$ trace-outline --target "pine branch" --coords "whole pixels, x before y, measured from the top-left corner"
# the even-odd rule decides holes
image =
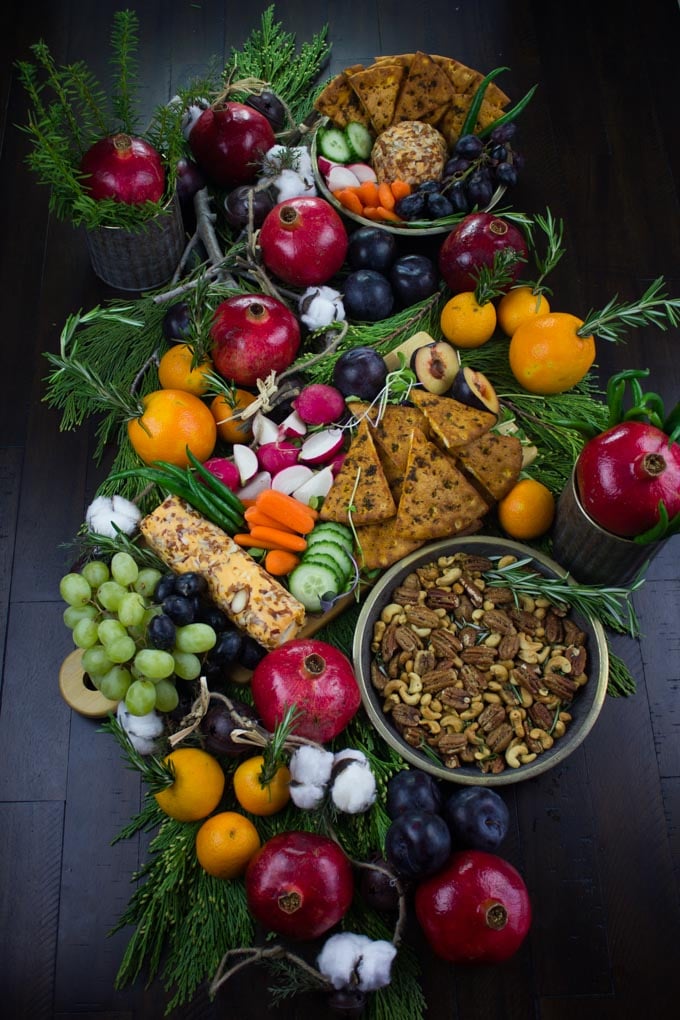
[[[626,303],[619,302],[618,295],[611,299],[603,309],[597,311],[590,309],[582,325],[577,331],[577,336],[584,337],[595,335],[600,339],[612,342],[622,342],[624,327],[640,328],[649,325],[665,330],[670,326],[676,327],[680,322],[680,298],[668,298],[665,289],[665,281],[663,277],[657,277],[637,301]]]
[[[114,14],[111,35],[112,56],[111,61],[114,71],[114,78],[111,101],[113,111],[120,124],[120,129],[129,134],[135,134],[137,117],[135,98],[138,85],[137,70],[137,59],[139,18],[134,10],[120,10]]]

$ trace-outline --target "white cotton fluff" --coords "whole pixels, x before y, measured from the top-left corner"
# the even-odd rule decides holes
[[[365,755],[361,750],[353,748],[345,748],[335,753],[333,764],[335,766],[344,761],[356,761],[362,764],[368,765],[368,760]]]
[[[374,991],[389,985],[391,976],[391,966],[397,951],[393,944],[385,940],[372,940],[367,936],[350,932],[343,932],[332,936],[326,941],[317,959],[318,969],[331,983],[337,989],[348,987],[358,979],[358,988],[362,991]]]
[[[164,723],[163,718],[155,709],[143,716],[135,716],[127,710],[124,701],[120,701],[117,708],[117,720],[126,733],[130,741],[139,754],[146,756],[156,753],[160,749],[159,739],[164,731]]]
[[[308,183],[312,182],[314,178],[310,151],[304,146],[285,146],[277,143],[266,152],[263,161],[263,168],[265,172],[278,173],[287,168],[292,170]]]
[[[337,321],[345,321],[345,311],[341,294],[337,291],[330,287],[323,285],[316,287],[310,287],[300,296],[298,305],[301,321],[311,331],[326,327]]]
[[[276,192],[276,198],[277,202],[281,202],[291,198],[311,196],[316,196],[317,192],[313,181],[310,182],[295,171],[291,169],[284,169],[272,179],[272,184]]]
[[[302,784],[324,786],[330,778],[331,772],[335,757],[332,752],[310,745],[302,745],[295,750],[290,758],[289,767],[292,780]]]
[[[291,799],[295,805],[301,810],[314,810],[321,806],[326,795],[326,787],[313,784],[297,783],[292,780],[289,786],[289,791]]]
[[[185,109],[182,117],[181,128],[184,137],[187,141],[195,124],[202,114],[210,105],[207,99],[199,98],[196,102]]]
[[[141,519],[142,514],[137,506],[129,500],[117,495],[112,497],[104,496],[96,497],[86,511],[85,522],[90,532],[111,538],[116,538],[116,528],[129,536],[134,533]]]
[[[342,932],[332,936],[325,942],[317,959],[317,965],[320,972],[330,981],[334,988],[339,989],[346,987],[350,984],[355,966],[365,949],[370,945],[371,939],[365,935],[349,932]]]
[[[377,793],[375,778],[366,760],[362,762],[356,759],[350,759],[333,780],[331,787],[331,798],[338,810],[350,814],[364,813],[375,802]]]

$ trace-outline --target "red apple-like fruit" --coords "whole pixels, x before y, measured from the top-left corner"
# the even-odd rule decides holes
[[[251,913],[264,928],[296,940],[306,940],[319,937],[340,921],[351,905],[354,888],[352,868],[349,860],[336,842],[327,837],[315,833],[291,831],[276,835],[267,841],[250,860],[245,875],[245,883],[248,906]]]
[[[302,287],[322,285],[332,278],[343,265],[348,250],[348,236],[342,220],[331,204],[321,198],[313,196],[299,196],[279,202],[266,216],[260,230],[259,243],[264,264],[279,279],[293,286]]]
[[[122,133],[99,139],[83,156],[80,169],[85,178],[83,184],[89,195],[96,200],[109,198],[128,204],[141,204],[147,201],[156,202],[162,198],[165,186],[165,174],[159,153],[143,139]]]
[[[289,706],[295,706],[298,711],[293,724],[294,734],[322,743],[329,741],[341,732],[357,712],[361,702],[361,696],[352,665],[344,654],[329,644],[320,640],[298,638],[268,652],[256,666],[252,676],[251,689],[256,710],[265,728],[271,732],[282,720]]]
[[[212,354],[213,362],[218,373],[242,387],[254,387],[259,379],[263,379],[273,371],[277,373],[284,371],[295,359],[301,340],[300,328],[297,317],[278,299],[262,294],[241,294],[225,300],[217,306],[210,332],[214,345]]]
[[[261,113],[249,106],[235,102],[228,102],[221,107],[210,107],[203,112],[193,126],[189,138],[189,145],[195,159],[211,182],[223,188],[231,188],[252,182],[256,179],[264,155],[275,143],[275,135],[271,124]]]
[[[444,281],[454,294],[475,290],[477,283],[477,274],[481,268],[492,269],[496,253],[509,248],[521,256],[509,270],[508,289],[517,278],[528,257],[528,249],[526,239],[520,230],[513,223],[491,213],[480,212],[467,215],[447,236],[440,249],[438,259],[439,270]]]
[[[415,895],[415,906],[417,919],[433,951],[446,960],[456,963],[498,963],[508,959],[519,949],[531,925],[531,907],[528,891],[521,875],[510,863],[495,854],[477,850],[466,850],[454,853],[442,869],[418,885]]]

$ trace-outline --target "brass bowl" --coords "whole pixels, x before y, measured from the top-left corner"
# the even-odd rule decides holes
[[[494,558],[511,555],[519,559],[531,558],[535,569],[546,576],[561,577],[567,572],[551,559],[524,545],[498,538],[481,536],[446,539],[423,547],[390,568],[376,583],[364,602],[356,627],[353,648],[354,667],[362,695],[363,706],[379,735],[409,764],[444,780],[465,785],[504,786],[533,778],[561,763],[581,744],[593,727],[603,706],[607,691],[609,667],[608,648],[604,631],[600,622],[570,610],[570,617],[586,635],[588,681],[576,694],[569,708],[572,717],[563,736],[555,739],[552,748],[545,750],[532,761],[517,768],[508,767],[498,774],[483,773],[477,766],[463,766],[453,769],[437,763],[431,755],[409,745],[400,734],[382,709],[382,699],[371,683],[371,643],[374,626],[384,607],[392,601],[392,593],[414,569],[424,566],[440,557],[462,552]]]

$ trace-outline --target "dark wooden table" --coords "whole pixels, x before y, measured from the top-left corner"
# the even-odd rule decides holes
[[[58,415],[44,404],[45,351],[55,351],[65,316],[113,296],[91,272],[82,234],[48,216],[48,196],[23,165],[28,143],[16,126],[25,120],[25,100],[12,65],[43,37],[60,63],[85,58],[97,74],[106,76],[110,22],[118,2],[6,3],[0,16],[2,147],[0,166],[0,274],[4,323],[1,349],[0,456],[2,488],[0,648],[4,657],[0,722],[0,999],[4,1016],[17,1020],[51,1017],[149,1020],[163,1015],[165,996],[159,985],[113,990],[128,933],[106,937],[130,898],[132,874],[144,858],[146,841],[110,842],[141,805],[140,778],[122,766],[116,744],[98,733],[96,723],[71,712],[59,695],[56,677],[71,640],[63,624],[57,581],[69,563],[63,544],[73,539],[97,483],[89,430],[60,434]],[[505,852],[525,875],[535,908],[532,931],[520,953],[503,967],[453,970],[430,956],[414,931],[430,1017],[463,1020],[606,1020],[677,1015],[680,829],[680,595],[677,538],[657,557],[635,602],[644,636],[615,642],[638,680],[636,696],[608,700],[593,732],[569,760],[541,778],[507,789],[513,831]],[[377,54],[415,50],[448,54],[485,71],[502,64],[512,69],[504,80],[515,97],[540,84],[520,127],[526,167],[513,203],[529,212],[550,210],[565,221],[567,253],[553,279],[557,305],[582,316],[617,295],[630,301],[662,274],[670,294],[680,294],[680,229],[677,109],[680,18],[674,0],[617,3],[463,0],[459,3],[299,3],[277,3],[277,16],[302,42],[327,22],[333,47],[329,73]],[[140,2],[143,100],[149,110],[244,40],[266,4]],[[598,345],[601,377],[623,367],[649,367],[652,387],[671,405],[680,396],[679,330],[632,329],[626,345]],[[250,971],[232,984],[228,1004],[211,1005],[203,994],[175,1016],[261,1018],[267,1009],[265,981]],[[300,1001],[280,1008],[281,1018],[303,1016],[322,1005]]]

